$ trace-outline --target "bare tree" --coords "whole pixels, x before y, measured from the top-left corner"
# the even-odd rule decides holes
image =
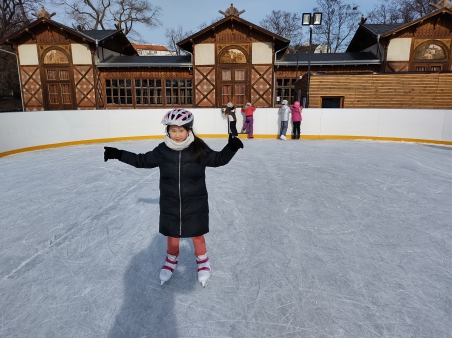
[[[300,45],[303,37],[301,21],[301,17],[296,13],[291,13],[283,11],[277,10],[278,11],[272,10],[272,12],[259,22],[259,25],[264,28],[291,41],[291,46]]]
[[[197,29],[200,30],[201,30],[225,18],[221,16],[219,16],[217,17],[213,19],[212,19],[210,24],[207,24],[205,21],[198,26]]]
[[[427,0],[404,0],[400,2],[404,11],[410,13],[412,17],[413,17],[411,21],[415,20],[430,13],[436,9],[430,5],[428,3],[435,2],[437,1]]]
[[[177,29],[171,28],[167,28],[165,34],[165,36],[167,40],[167,46],[169,50],[175,52],[176,55],[179,55],[184,54],[182,49],[178,46],[177,45],[178,42],[188,37],[189,36],[195,34],[191,31],[184,31],[183,27],[181,25],[176,28]]]
[[[136,34],[138,33],[133,28],[134,24],[139,23],[143,24],[149,28],[153,28],[161,25],[162,24],[159,18],[161,9],[157,6],[154,6],[145,0],[117,0],[117,7],[113,14],[113,18],[116,23],[118,29],[123,29],[125,36],[132,32]]]
[[[29,23],[32,17],[32,13],[36,12],[37,8],[41,6],[41,1],[21,0],[3,0],[0,4],[0,37],[3,37],[13,32]]]
[[[68,17],[76,22],[77,26],[81,27],[84,29],[106,29],[109,25],[113,27],[113,19],[108,17],[109,11],[112,5],[111,0],[83,0],[82,2],[75,0],[55,0],[55,4],[63,7]],[[108,22],[109,18],[111,22]]]
[[[320,44],[326,44],[327,48],[327,52],[335,53],[345,48],[351,38],[353,33],[355,32],[360,21],[360,13],[357,11],[359,7],[355,4],[351,5],[346,3],[342,0],[317,0],[318,7],[313,8],[313,12],[322,12],[322,24],[314,26],[314,33],[317,39]]]
[[[87,29],[110,29],[114,27],[118,29],[123,29],[124,35],[132,35],[140,37],[140,34],[134,29],[134,25],[139,24],[143,24],[150,28],[156,27],[162,24],[158,17],[161,13],[161,7],[153,5],[145,0],[85,0],[81,1],[77,0],[53,0],[56,4],[64,7],[69,18],[75,21],[77,26]]]
[[[433,0],[380,0],[380,4],[375,6],[367,15],[368,19],[367,23],[381,24],[408,23],[413,21],[431,12],[436,9],[429,4]]]
[[[390,3],[386,2],[387,3],[382,3],[374,6],[373,10],[367,14],[367,23],[376,24],[392,24],[400,22],[399,15],[395,9]]]

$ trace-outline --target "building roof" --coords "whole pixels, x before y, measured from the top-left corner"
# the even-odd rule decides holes
[[[381,35],[386,34],[403,25],[402,23],[397,23],[395,24],[365,24],[364,23],[363,28],[367,29],[371,32],[376,35],[380,34]]]
[[[381,60],[371,52],[351,52],[347,53],[314,53],[310,54],[310,61],[309,61],[309,54],[300,53],[294,54],[284,54],[275,60],[275,66],[297,66],[297,62],[299,66],[306,66],[309,62],[312,65],[358,65],[381,64]]]
[[[180,56],[115,56],[102,61],[96,65],[101,68],[112,67],[192,67],[193,65],[190,57],[185,54]],[[310,65],[340,65],[381,64],[381,62],[372,52],[361,52],[357,53],[311,53]],[[298,66],[306,66],[309,61],[309,54],[278,54],[279,58],[275,62],[275,66],[296,66],[298,61]]]
[[[28,34],[38,27],[43,25],[50,26],[63,30],[69,33],[74,37],[80,39],[82,42],[90,44],[93,46],[100,46],[122,54],[134,55],[136,52],[125,35],[123,34],[122,30],[78,30],[47,18],[41,17],[0,40],[0,44],[13,44],[25,34]]]
[[[96,39],[100,40],[112,35],[119,31],[113,30],[88,30],[86,31],[82,30],[78,30],[60,23],[47,18],[38,18],[38,19],[25,26],[21,28],[9,35],[0,40],[0,43],[3,43],[21,36],[23,32],[27,32],[37,26],[43,23],[46,23],[65,30],[73,34],[74,35],[94,43]]]
[[[446,7],[434,11],[420,18],[408,23],[383,24],[365,24],[361,26],[376,35],[387,36],[423,21],[431,17],[435,16],[439,14],[446,13],[452,14],[452,10]]]
[[[276,50],[287,48],[290,42],[291,41],[287,39],[269,31],[263,28],[245,20],[235,15],[229,15],[223,19],[216,22],[209,26],[177,43],[179,47],[193,54],[193,49],[192,40],[206,33],[215,29],[216,27],[229,22],[249,27],[273,38],[275,44]]]
[[[407,28],[415,25],[433,17],[445,14],[450,16],[451,14],[452,16],[452,9],[445,7],[440,9],[439,9],[428,14],[418,19],[411,22],[404,24],[399,25],[401,26],[396,27],[390,31],[384,32],[386,33],[381,34],[382,37],[386,37],[390,35],[406,29]]]
[[[404,24],[364,24],[359,26],[348,46],[346,52],[359,52],[376,44],[380,36],[387,34],[393,31]]]
[[[352,39],[346,51],[347,52],[359,52],[376,44],[380,38],[387,38],[410,27],[436,16],[445,14],[450,16],[452,14],[452,10],[445,7],[437,10],[409,23],[387,24],[368,24],[360,25]]]
[[[169,55],[165,56],[116,56],[103,60],[96,65],[100,68],[123,67],[178,67],[182,68],[187,67],[192,67],[193,65],[190,57],[186,55],[174,56]]]

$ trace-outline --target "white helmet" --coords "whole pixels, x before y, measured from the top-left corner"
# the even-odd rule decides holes
[[[186,126],[184,127],[190,128],[193,126],[194,116],[191,112],[183,108],[175,108],[175,109],[168,111],[164,116],[161,122],[162,124],[167,125]]]
[[[232,108],[233,106],[232,102],[228,102],[227,105],[227,107]]]
[[[288,101],[287,100],[283,100],[282,103],[283,105],[287,105],[288,103]]]

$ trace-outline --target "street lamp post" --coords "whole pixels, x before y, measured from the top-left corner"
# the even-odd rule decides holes
[[[299,50],[297,50],[295,54],[297,55],[296,66],[296,82],[298,79],[298,72],[299,60],[298,53],[299,55]]]
[[[306,102],[305,107],[308,108],[309,106],[309,101],[310,79],[310,65],[311,57],[312,35],[312,30],[314,25],[321,25],[322,17],[322,13],[303,13],[302,18],[302,25],[305,26],[309,26],[310,35],[309,42],[308,64],[307,77],[307,85]]]
[[[20,75],[20,71],[18,57],[15,53],[2,49],[0,49],[0,51],[8,53],[13,55],[16,57],[16,61],[18,73],[18,79],[20,87],[20,94],[22,107],[22,111],[26,111],[24,109],[23,96],[21,80]]]

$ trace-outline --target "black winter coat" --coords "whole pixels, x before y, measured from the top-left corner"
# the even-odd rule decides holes
[[[120,160],[137,168],[151,168],[160,167],[160,209],[159,232],[165,236],[178,237],[194,237],[209,233],[209,216],[208,195],[205,180],[205,168],[222,166],[228,163],[235,154],[227,145],[220,151],[211,151],[201,159],[200,164],[195,161],[193,153],[193,144],[181,151],[171,150],[165,143],[161,143],[153,150],[144,154],[135,154],[124,150]]]

